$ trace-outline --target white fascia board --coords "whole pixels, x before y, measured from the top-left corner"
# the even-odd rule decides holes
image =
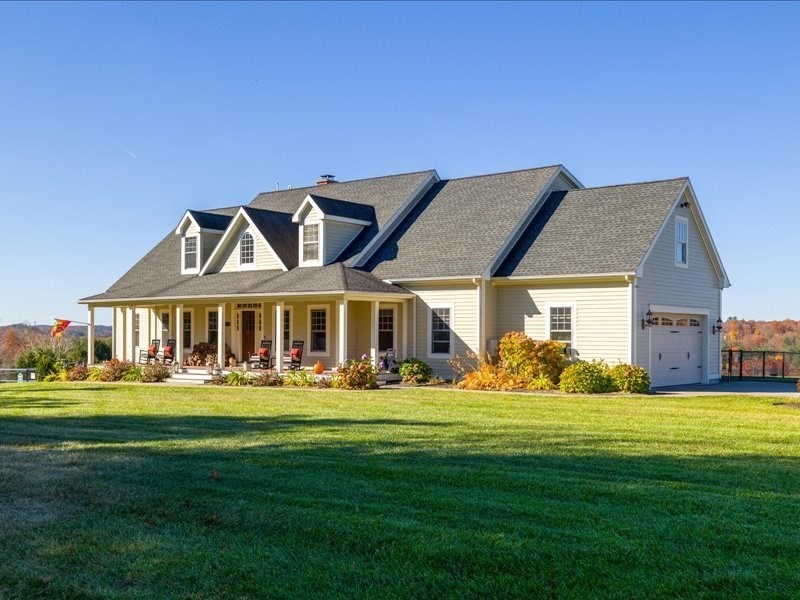
[[[334,215],[327,215],[323,213],[322,219],[320,220],[338,222],[363,226],[367,226],[371,225],[371,222],[353,218],[345,217]]]
[[[627,281],[631,277],[636,276],[636,272],[619,272],[617,273],[579,274],[573,274],[538,276],[509,276],[492,278],[493,285],[517,285],[523,283],[568,282],[575,280],[585,281],[590,280],[604,281],[613,280]]]
[[[415,205],[429,190],[434,184],[440,181],[438,173],[434,170],[412,193],[394,213],[375,236],[371,239],[360,253],[353,259],[352,266],[357,267],[363,266],[380,246],[383,242],[396,228]]]
[[[710,309],[706,308],[679,306],[649,304],[648,307],[651,312],[656,313],[665,313],[682,314],[693,315],[697,314],[706,316],[710,316]]]
[[[357,292],[345,290],[332,290],[323,292],[314,291],[304,292],[255,293],[206,295],[190,296],[121,298],[100,301],[88,300],[77,300],[78,304],[90,304],[96,307],[108,307],[124,305],[134,305],[142,307],[147,304],[162,305],[173,303],[185,303],[194,302],[201,303],[209,298],[218,301],[249,299],[267,301],[272,298],[279,298],[285,300],[286,298],[299,297],[306,299],[310,297],[328,298],[333,297],[343,297],[348,299],[389,301],[393,299],[411,299],[417,296],[411,293],[388,292],[384,293],[368,292]]]
[[[242,220],[245,220],[252,228],[255,233],[265,244],[267,248],[276,260],[283,271],[288,271],[288,269],[266,239],[247,214],[243,207],[240,207],[236,214],[231,221],[228,227],[209,258],[206,263],[200,271],[198,276],[203,276],[212,265],[218,260],[223,248],[227,246],[234,235],[234,232]]]
[[[175,235],[181,235],[185,229],[185,225],[187,220],[195,224],[198,228],[202,230],[199,226],[196,221],[192,216],[188,209],[184,214],[175,230]]]
[[[579,189],[583,189],[586,187],[564,166],[559,164],[561,171],[561,175],[565,177],[568,181],[574,185]]]
[[[490,279],[494,270],[500,265],[510,251],[518,241],[523,231],[527,227],[538,212],[547,196],[548,191],[559,175],[564,172],[564,167],[559,165],[528,208],[524,213],[511,232],[500,246],[494,257],[491,259],[482,275],[486,279]]]
[[[415,283],[434,284],[439,282],[444,283],[473,283],[477,284],[482,278],[479,274],[472,276],[456,276],[416,278],[396,278],[384,279],[383,281],[390,284],[405,283]]]
[[[312,207],[317,209],[324,217],[324,213],[314,201],[310,194],[308,194],[295,212],[292,217],[292,222],[299,223],[301,219],[300,215],[301,215],[303,211],[307,204],[311,204]]]

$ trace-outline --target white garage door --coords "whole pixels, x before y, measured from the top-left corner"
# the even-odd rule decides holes
[[[702,382],[703,362],[703,336],[701,316],[657,314],[653,317],[654,323],[651,329],[651,382],[653,387],[698,383]]]

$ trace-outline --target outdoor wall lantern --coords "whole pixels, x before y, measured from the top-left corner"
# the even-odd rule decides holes
[[[653,325],[654,321],[653,320],[653,314],[648,308],[648,310],[645,315],[645,318],[642,319],[641,324],[642,330]]]
[[[722,331],[723,327],[723,322],[719,316],[714,327],[712,327],[712,335],[713,335]]]

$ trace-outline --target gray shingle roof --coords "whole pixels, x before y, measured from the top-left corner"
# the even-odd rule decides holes
[[[324,214],[366,221],[376,223],[376,212],[373,206],[329,198],[313,194],[309,194],[314,201]]]
[[[254,271],[215,273],[202,276],[186,275],[169,283],[103,293],[82,300],[102,301],[120,298],[183,298],[251,294],[260,295],[316,292],[322,293],[343,292],[390,293],[408,293],[404,289],[381,281],[370,274],[347,268],[341,262],[322,267],[297,268],[290,271]]]
[[[292,269],[298,265],[298,226],[292,222],[292,214],[247,207],[243,207],[244,211],[252,221],[287,268]]]
[[[193,217],[198,226],[204,229],[210,229],[224,231],[227,227],[231,220],[231,216],[209,212],[189,210],[189,214]]]
[[[670,180],[559,192],[550,195],[518,242],[497,270],[494,276],[522,276],[526,277],[633,272],[637,268],[654,239],[687,178]]]
[[[179,238],[172,228],[163,239],[104,293],[89,298],[97,300],[108,300],[116,298],[138,298],[171,296],[185,290],[199,294],[206,288],[209,294],[216,294],[221,284],[227,286],[224,292],[234,294],[245,293],[255,285],[260,285],[259,277],[267,277],[268,273],[260,272],[217,274],[200,277],[180,274],[181,251]],[[364,229],[343,254],[343,258],[348,258],[357,253],[402,204],[434,171],[419,172],[337,183],[324,186],[326,198],[356,203],[370,203],[375,209],[375,224]],[[321,185],[259,194],[247,208],[266,210],[291,216],[309,193],[321,190]],[[207,214],[221,215],[231,219],[241,207],[235,207],[192,212]],[[297,251],[295,247],[291,254],[293,258],[286,258],[287,268],[297,264]],[[286,251],[275,248],[282,257]],[[286,245],[275,240],[276,247]],[[296,237],[296,223],[292,229]],[[227,275],[239,276],[226,279]]]
[[[363,268],[382,279],[466,276],[481,275],[531,204],[557,170],[557,166],[442,181],[434,185],[431,189]]]

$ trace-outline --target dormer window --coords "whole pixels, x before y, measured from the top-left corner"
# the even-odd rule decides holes
[[[303,227],[303,261],[314,261],[319,259],[319,224],[308,224]]]
[[[241,238],[240,243],[240,250],[239,254],[240,258],[240,265],[250,265],[254,264],[255,253],[254,246],[254,240],[252,235],[246,232]]]
[[[197,236],[192,236],[184,238],[184,270],[197,269],[198,265],[197,254]]]

